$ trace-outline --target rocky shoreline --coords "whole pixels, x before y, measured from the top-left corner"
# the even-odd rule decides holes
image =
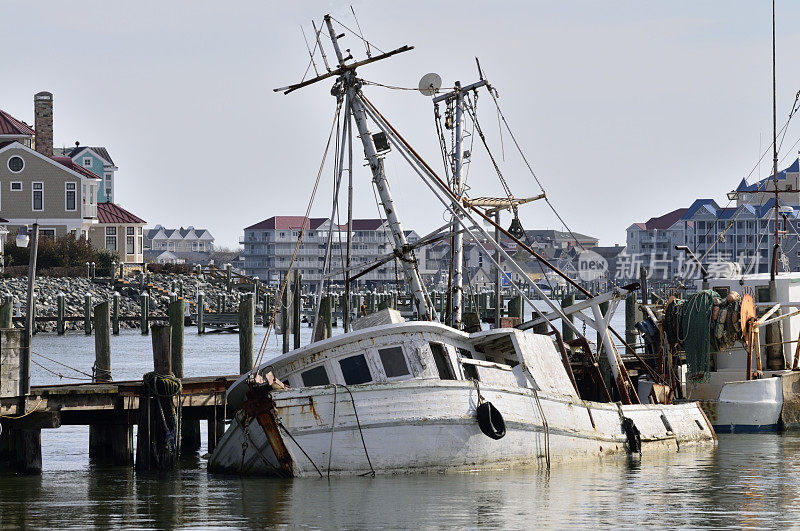
[[[117,291],[107,279],[90,280],[84,277],[41,277],[36,279],[36,315],[40,317],[57,317],[57,295],[62,292],[65,297],[65,316],[84,316],[85,294],[91,294],[93,306],[105,300],[112,301],[114,291],[120,292],[120,317],[140,316],[140,296],[143,291],[149,291],[149,315],[165,315],[169,302],[169,295],[173,290],[178,294],[181,290],[191,312],[195,312],[197,293],[203,291],[205,308],[215,312],[220,312],[220,297],[224,298],[225,311],[237,311],[241,292],[233,288],[228,294],[224,286],[212,283],[196,275],[176,274],[149,274],[144,280],[139,276],[126,277],[127,284],[118,285]],[[8,293],[12,296],[15,316],[24,315],[27,310],[27,277],[0,278],[0,297]],[[37,322],[37,332],[56,331],[56,322]],[[68,330],[83,329],[83,321],[68,321],[64,324]],[[138,328],[139,324],[135,321],[120,321],[120,328]]]

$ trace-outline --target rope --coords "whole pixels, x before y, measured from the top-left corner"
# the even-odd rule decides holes
[[[302,447],[295,439],[285,426],[278,420],[277,423],[279,427],[281,427],[294,443],[301,451],[309,461],[318,473],[320,478],[324,477],[317,466],[307,453]]]
[[[562,224],[567,230],[581,250],[585,250],[584,246],[577,238],[574,233],[554,207],[547,196],[543,186],[523,152],[504,115],[501,110],[493,89],[490,88],[488,92],[492,98],[496,107],[498,113],[522,159],[541,190],[545,195],[544,200]]]
[[[30,411],[24,414],[15,416],[7,415],[0,415],[0,418],[8,419],[12,420],[19,419],[26,417],[31,414],[37,411],[44,399],[40,398],[35,407]]]
[[[550,449],[549,428],[549,424],[547,420],[540,402],[540,399],[538,395],[538,391],[536,389],[532,389],[533,395],[542,420],[544,430],[545,434],[545,453],[546,463],[548,471],[550,470]]]
[[[289,280],[289,274],[292,270],[301,245],[304,231],[304,225],[298,233],[298,238],[286,275],[279,291],[276,297],[276,303],[273,309],[269,324],[251,369],[251,374],[260,364],[267,346],[270,335],[274,327],[276,316]],[[337,98],[337,103],[329,135],[320,165],[318,171],[316,179],[306,211],[304,219],[308,219],[321,178],[327,156],[335,128],[338,121],[341,108],[341,101]]]
[[[331,462],[332,458],[333,448],[333,444],[335,428],[336,414],[337,392],[338,386],[334,385],[333,410],[333,416],[331,426],[331,434],[329,450],[329,455],[327,471],[327,478],[330,479]]]

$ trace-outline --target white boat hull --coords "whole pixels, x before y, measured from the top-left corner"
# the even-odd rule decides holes
[[[252,419],[243,430],[244,412],[240,411],[219,443],[209,463],[210,471],[288,476],[353,475],[374,472],[384,474],[429,471],[545,466],[548,460],[553,462],[595,457],[627,451],[628,438],[622,427],[622,417],[630,418],[641,433],[642,453],[660,450],[676,450],[686,445],[715,444],[716,440],[711,424],[696,403],[672,405],[621,405],[610,403],[592,403],[573,398],[538,393],[545,424],[533,392],[527,389],[481,385],[481,394],[497,408],[504,417],[507,433],[502,439],[493,440],[482,433],[476,419],[477,394],[475,386],[469,381],[407,380],[403,381],[350,386],[353,401],[344,386],[329,386],[273,391],[276,424],[271,445],[264,427]],[[276,431],[290,458],[280,463],[273,448]],[[336,397],[335,424],[333,406]]]
[[[746,381],[734,381],[723,384],[717,400],[701,400],[700,404],[717,432],[723,433],[740,432],[773,432],[798,428],[798,410],[797,403],[800,399],[800,373],[791,371],[783,371],[771,377]]]

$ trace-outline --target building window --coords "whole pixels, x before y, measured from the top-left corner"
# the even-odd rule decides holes
[[[33,182],[32,185],[32,211],[43,211],[43,182]]]
[[[84,157],[82,161],[83,166],[86,167],[91,167],[92,165],[92,159],[89,157]]]
[[[10,185],[10,190],[13,191],[22,191],[22,182],[11,182]]]
[[[65,211],[77,211],[76,188],[76,183],[71,183],[67,182],[69,183],[65,183]]]
[[[135,240],[134,236],[127,236],[126,239],[126,254],[134,254],[135,252]]]
[[[10,171],[14,173],[18,173],[22,171],[24,167],[24,161],[21,157],[17,156],[13,156],[8,159],[7,164]]]
[[[127,227],[126,228],[126,234],[130,236],[136,235],[135,234],[135,227],[131,226]]]
[[[45,238],[49,238],[54,241],[56,234],[56,232],[54,228],[41,228],[40,230],[39,228],[39,233],[40,237]]]
[[[117,251],[117,236],[116,238],[117,231],[117,227],[106,227],[105,232],[106,236],[105,240],[106,244],[105,246],[107,250],[113,251]]]

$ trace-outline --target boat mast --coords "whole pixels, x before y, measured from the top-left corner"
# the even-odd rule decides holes
[[[338,36],[334,30],[330,15],[325,15],[325,20],[340,68],[344,71],[341,77],[350,101],[350,109],[355,120],[366,157],[373,175],[373,181],[380,197],[394,242],[394,246],[407,280],[410,286],[415,303],[418,320],[432,320],[432,315],[426,300],[421,280],[415,264],[411,257],[407,241],[394,206],[384,168],[383,159],[377,154],[373,139],[366,122],[366,111],[360,98],[360,84],[355,76],[355,71],[353,67],[345,68],[345,60],[338,43]]]
[[[351,293],[351,284],[350,275],[352,244],[353,196],[353,173],[352,128],[350,109],[349,104],[345,109],[345,113],[348,133],[347,137],[348,149],[348,194],[347,227],[346,269],[345,276],[345,294],[343,322],[344,332],[350,331]]]
[[[455,143],[453,157],[453,192],[456,198],[454,203],[463,201],[465,189],[463,178],[464,95],[470,90],[474,90],[487,84],[485,80],[477,82],[462,88],[460,81],[455,81],[455,90],[434,98],[433,102],[437,103],[444,100],[455,100]],[[453,212],[455,212],[452,225],[453,239],[451,253],[453,277],[451,303],[451,327],[461,330],[462,324],[463,288],[463,233],[460,229],[460,225],[458,209],[454,205]]]
[[[774,196],[774,241],[770,271],[770,280],[774,283],[777,270],[779,248],[779,210],[778,199],[779,195],[778,186],[778,164],[777,141],[776,116],[776,60],[775,27],[775,0],[772,1],[772,57],[773,115],[773,174]]]

